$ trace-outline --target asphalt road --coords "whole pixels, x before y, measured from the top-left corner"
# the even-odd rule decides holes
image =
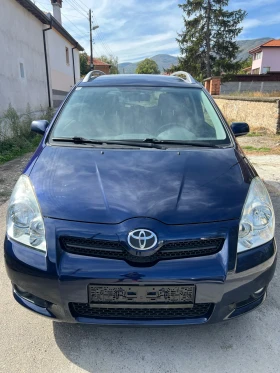
[[[6,275],[2,255],[0,255],[0,292],[1,296],[0,309],[0,372],[41,372],[63,372],[126,373],[130,372],[137,373],[169,373],[205,372],[209,373],[258,372],[265,373],[280,372],[280,306],[279,261],[276,274],[269,288],[268,297],[265,303],[252,313],[237,319],[219,324],[176,328],[111,328],[55,323],[31,313],[20,306],[13,300],[10,283]],[[278,221],[276,237],[280,248],[280,190],[274,181],[269,187]],[[7,203],[0,206],[0,246],[2,249],[5,230],[5,218]]]

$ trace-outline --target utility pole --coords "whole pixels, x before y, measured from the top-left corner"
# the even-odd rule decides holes
[[[89,9],[89,17],[90,33],[90,69],[93,70],[93,58],[92,41],[92,16],[91,9]]]
[[[210,25],[211,15],[211,2],[212,1],[208,0],[207,9],[207,14],[206,33],[206,63],[207,77],[211,77],[211,70],[210,61],[211,47],[210,43],[211,35]]]
[[[89,10],[89,17],[90,33],[90,69],[92,70],[94,69],[93,58],[93,46],[92,31],[100,27],[98,25],[92,26],[92,12],[90,8]]]

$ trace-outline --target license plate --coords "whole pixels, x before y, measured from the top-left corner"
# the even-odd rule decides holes
[[[89,285],[89,302],[90,306],[95,307],[119,308],[123,307],[127,308],[131,307],[148,308],[155,306],[160,306],[164,308],[190,308],[194,306],[195,287],[193,285],[181,286],[170,286],[166,285],[162,286],[154,285],[121,285],[123,286],[111,285],[104,286],[98,285]]]

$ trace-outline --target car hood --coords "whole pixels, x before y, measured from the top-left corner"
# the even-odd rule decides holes
[[[34,186],[43,216],[76,221],[115,224],[131,218],[140,217],[146,217],[156,219],[167,224],[177,224],[200,223],[233,219],[240,217],[250,182],[246,178],[246,168],[243,160],[234,148],[222,149],[206,149],[190,148],[177,150],[139,149],[101,149],[86,147],[46,146],[41,153],[30,174],[30,178]]]

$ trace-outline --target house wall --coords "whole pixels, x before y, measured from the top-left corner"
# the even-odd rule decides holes
[[[48,31],[48,45],[50,62],[51,70],[51,81],[53,96],[53,101],[54,107],[57,107],[62,101],[71,88],[74,84],[73,64],[72,57],[72,51],[73,45],[66,40],[63,36],[54,29]],[[75,71],[76,77],[76,82],[80,81],[80,74],[79,51],[74,48]],[[69,64],[67,64],[66,59],[66,46],[69,51]]]
[[[108,75],[109,73],[110,75],[110,66],[108,65],[101,65],[95,64],[94,67],[95,70],[99,70],[103,72]]]
[[[269,133],[280,133],[280,103],[279,99],[269,98],[249,98],[243,97],[221,96],[216,96],[214,99],[225,117],[229,123],[235,121],[248,122],[251,131],[262,129],[267,131]]]
[[[0,116],[7,109],[10,103],[19,113],[25,113],[28,103],[32,110],[36,111],[48,106],[48,100],[47,85],[45,61],[43,43],[43,35],[42,31],[45,26],[29,12],[14,0],[1,1],[0,22],[0,44],[1,48],[0,55]],[[20,63],[23,63],[24,73],[24,79],[20,75]]]
[[[270,67],[270,71],[280,71],[280,48],[269,48],[269,47],[263,49],[262,65],[262,69],[266,67]]]

